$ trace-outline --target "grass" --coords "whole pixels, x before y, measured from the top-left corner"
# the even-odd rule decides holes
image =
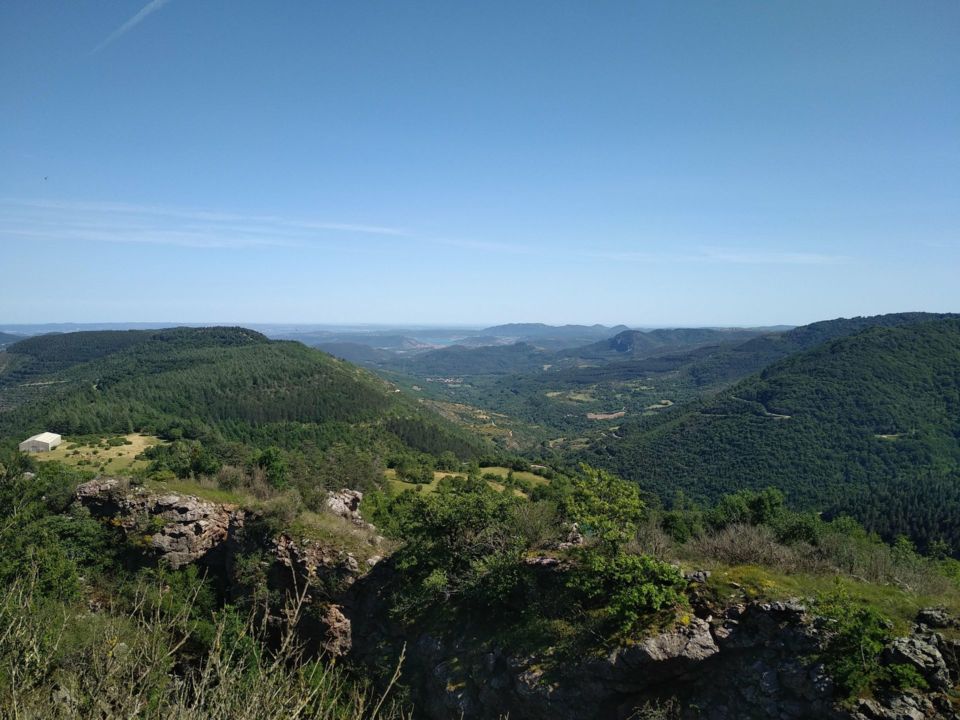
[[[303,511],[290,525],[288,531],[292,538],[313,541],[351,553],[360,561],[364,562],[374,556],[387,556],[395,549],[395,545],[389,541],[375,541],[376,533],[365,528],[357,526],[348,520],[328,512],[318,512]]]
[[[514,477],[519,480],[523,480],[529,482],[534,485],[539,485],[549,483],[547,479],[528,471],[513,471]],[[510,469],[502,466],[495,466],[493,467],[481,467],[481,475],[489,473],[497,475],[505,479],[510,472]]]
[[[59,446],[51,451],[34,454],[35,459],[42,462],[49,461],[58,461],[67,465],[95,469],[104,474],[119,475],[130,474],[137,469],[144,468],[149,464],[146,460],[138,460],[137,456],[149,447],[161,443],[160,439],[154,436],[134,433],[120,437],[131,444],[109,446],[106,441],[113,436],[102,436],[91,438],[65,438]]]
[[[936,605],[946,605],[952,612],[960,612],[960,597],[930,596],[920,595],[892,585],[864,582],[843,576],[802,573],[785,574],[754,565],[721,566],[707,567],[713,572],[707,584],[721,600],[741,598],[753,600],[781,600],[789,598],[815,598],[841,587],[854,600],[876,608],[894,622],[899,632],[906,632],[921,608]]]
[[[151,480],[146,481],[145,486],[148,490],[159,493],[174,493],[195,496],[203,500],[216,503],[249,506],[255,499],[244,493],[220,488],[211,480],[174,479],[170,480]]]
[[[434,471],[434,479],[429,483],[412,483],[397,478],[395,469],[386,469],[385,478],[389,487],[395,492],[399,493],[405,490],[412,490],[416,492],[434,492],[442,478],[465,474],[452,472]],[[532,485],[544,484],[549,481],[533,473],[525,471],[514,471],[514,477],[529,481]],[[493,474],[505,479],[510,472],[509,468],[499,466],[481,467],[481,475],[488,474]],[[488,480],[488,485],[501,493],[507,488],[501,483],[496,481]],[[523,492],[515,491],[518,496],[525,496]]]

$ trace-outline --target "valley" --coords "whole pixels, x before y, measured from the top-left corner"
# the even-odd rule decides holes
[[[360,719],[370,705],[389,697],[374,716],[588,718],[623,712],[646,718],[684,718],[692,706],[742,703],[751,717],[768,717],[772,707],[794,707],[784,717],[862,720],[911,702],[932,718],[954,703],[960,644],[960,429],[960,321],[954,316],[903,314],[767,330],[656,331],[655,340],[629,329],[570,348],[585,336],[523,325],[523,339],[475,346],[381,348],[358,365],[298,342],[238,327],[98,331],[31,336],[0,351],[0,428],[3,440],[0,580],[14,589],[0,600],[0,617],[23,617],[20,603],[42,601],[71,616],[98,596],[111,598],[97,621],[123,624],[159,576],[172,594],[158,604],[157,623],[192,617],[189,626],[159,630],[183,667],[234,667],[211,638],[230,631],[242,646],[268,649],[289,668],[281,673],[253,664],[235,668],[302,698],[302,668],[321,667],[350,692],[310,703]],[[51,645],[43,671],[73,682],[80,703],[95,702],[67,647]],[[63,434],[63,443],[47,453],[18,454],[15,440],[43,429]],[[858,632],[877,638],[854,673],[845,662]],[[283,631],[304,656],[292,657],[257,622]],[[168,708],[180,704],[159,678],[150,688]],[[932,666],[890,649],[923,646]],[[218,681],[236,698],[256,697],[226,677]],[[769,672],[806,678],[770,689]],[[126,630],[123,643],[141,648],[143,633]],[[722,685],[697,682],[700,671],[725,677]],[[0,641],[0,654],[16,665],[16,647]],[[80,637],[70,645],[95,656],[98,650]],[[337,658],[334,665],[301,665],[318,657]],[[798,657],[777,653],[784,637]]]

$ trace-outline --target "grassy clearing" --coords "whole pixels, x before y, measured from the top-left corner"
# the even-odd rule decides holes
[[[528,471],[513,471],[513,474],[516,479],[529,482],[534,485],[545,484],[549,482],[547,479]],[[497,466],[493,467],[481,467],[481,475],[491,473],[506,479],[511,469],[502,466]]]
[[[626,415],[626,411],[616,411],[618,412],[602,413],[593,413],[595,412],[586,413],[586,418],[590,420],[613,420],[621,418]]]
[[[130,474],[136,469],[145,468],[149,462],[142,460],[136,457],[149,447],[164,442],[155,436],[138,434],[130,434],[123,436],[102,436],[90,438],[65,438],[60,446],[49,452],[34,454],[35,459],[42,462],[49,461],[58,461],[67,465],[96,470],[105,474],[117,475]],[[117,442],[121,438],[126,444],[111,445],[110,440]]]
[[[459,475],[463,477],[464,473],[435,471],[433,480],[429,483],[412,483],[397,478],[395,469],[386,469],[385,478],[389,487],[397,493],[407,490],[412,490],[416,492],[434,492],[439,482],[444,478]],[[546,479],[526,471],[514,471],[514,477],[528,481],[533,485],[548,483]],[[509,468],[495,466],[481,468],[481,475],[488,474],[493,474],[505,479],[510,472]],[[502,493],[506,488],[504,484],[491,480],[487,480],[489,486]],[[526,495],[518,490],[514,490],[516,495],[526,497]]]

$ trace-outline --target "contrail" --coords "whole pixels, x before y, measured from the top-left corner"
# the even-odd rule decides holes
[[[138,12],[131,18],[112,33],[102,42],[91,51],[91,55],[98,52],[141,22],[148,16],[165,6],[170,0],[151,0]]]

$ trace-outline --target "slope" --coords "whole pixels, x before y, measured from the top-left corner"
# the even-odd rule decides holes
[[[10,408],[0,415],[0,433],[6,436],[46,429],[74,435],[94,433],[143,431],[173,437],[179,436],[285,447],[324,447],[338,441],[393,446],[405,445],[428,452],[451,450],[462,456],[475,453],[478,443],[417,406],[374,375],[295,342],[270,341],[261,334],[242,328],[178,328],[158,331],[75,333],[32,338],[9,347],[7,355],[14,360],[0,369],[0,406]],[[34,393],[18,399],[27,387]]]
[[[896,327],[874,327],[849,337],[830,341],[781,361],[714,397],[671,413],[624,425],[617,436],[600,439],[585,456],[588,460],[613,469],[668,498],[678,490],[699,498],[712,498],[742,488],[780,487],[798,506],[854,515],[870,528],[889,536],[904,532],[927,544],[941,536],[960,547],[960,319],[950,318]]]

